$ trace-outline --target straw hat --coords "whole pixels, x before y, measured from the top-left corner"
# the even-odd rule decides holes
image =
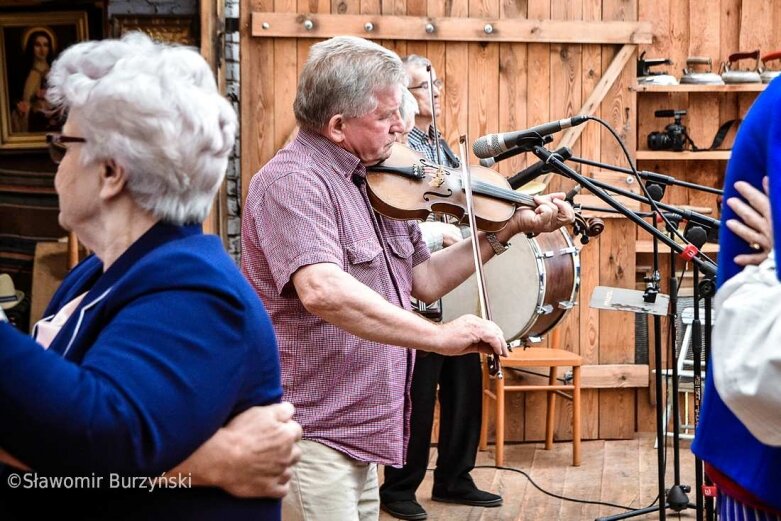
[[[4,273],[0,275],[0,308],[7,310],[13,308],[24,299],[24,292],[15,289],[13,281],[9,275]]]

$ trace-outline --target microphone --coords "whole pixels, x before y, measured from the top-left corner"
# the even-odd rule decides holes
[[[553,167],[544,161],[539,161],[520,171],[508,179],[510,186],[514,190],[524,185],[542,174],[547,173],[553,170]],[[561,161],[565,161],[571,157],[572,157],[572,151],[567,147],[561,147],[553,152]]]
[[[493,157],[480,159],[479,164],[482,166],[489,168],[501,161],[529,151],[525,148],[527,147],[517,146]],[[553,141],[552,136],[548,135],[543,137],[543,143],[547,144]]]
[[[564,129],[582,124],[590,118],[584,114],[568,118],[542,124],[528,129],[497,134],[491,134],[478,138],[473,145],[473,152],[479,158],[489,158],[500,154],[522,144],[525,139],[533,139],[552,134]],[[537,140],[533,144],[538,144]]]
[[[664,194],[664,187],[661,185],[653,183],[646,183],[646,189],[648,194],[653,201],[658,202],[663,198]]]
[[[684,236],[688,242],[699,248],[700,250],[707,241],[707,233],[703,227],[699,226],[692,226],[687,230],[685,231]]]

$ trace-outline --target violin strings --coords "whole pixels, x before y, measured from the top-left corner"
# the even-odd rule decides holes
[[[536,204],[531,196],[496,186],[486,182],[478,180],[472,180],[472,189],[482,195],[492,196],[498,199],[507,200],[522,204],[528,206],[535,207]],[[431,175],[427,173],[427,177],[435,177]]]

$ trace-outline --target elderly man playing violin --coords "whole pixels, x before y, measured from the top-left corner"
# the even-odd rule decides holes
[[[284,519],[351,521],[379,519],[377,464],[403,466],[409,437],[410,389],[416,349],[450,356],[481,352],[507,355],[506,344],[498,325],[469,314],[439,325],[410,311],[410,297],[432,302],[458,285],[475,269],[469,240],[430,255],[416,222],[389,219],[374,212],[366,193],[365,170],[391,156],[396,134],[404,130],[398,109],[408,77],[398,55],[376,44],[356,37],[337,37],[313,45],[300,77],[294,107],[300,133],[251,179],[242,230],[242,270],[265,303],[277,335],[282,369],[284,398],[296,406],[295,418],[303,427],[302,460],[295,468],[283,506]],[[520,208],[495,238],[504,242],[517,233],[551,231],[575,219],[572,208],[558,195],[538,198],[536,209]],[[477,236],[484,261],[496,254],[482,231]]]
[[[459,356],[444,356],[438,353],[426,353],[416,358],[410,391],[412,404],[411,427],[406,463],[402,468],[385,467],[383,484],[380,489],[381,508],[400,519],[421,520],[426,518],[426,512],[416,499],[416,491],[424,479],[428,464],[435,405],[438,398],[440,405],[440,419],[437,460],[431,499],[438,501],[486,507],[497,507],[502,505],[502,496],[478,489],[470,475],[475,464],[480,434],[482,403],[482,377],[479,353],[470,353]],[[430,76],[427,70],[431,65],[429,60],[416,54],[402,58],[409,78],[408,92],[414,96],[419,109],[415,117],[415,125],[408,135],[408,146],[434,162],[439,157],[445,167],[459,167],[458,160],[433,124],[435,116],[440,116],[443,86],[432,67]],[[432,234],[431,227],[452,225],[430,220],[420,224],[425,236]]]

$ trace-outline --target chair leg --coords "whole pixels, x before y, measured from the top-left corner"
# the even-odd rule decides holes
[[[495,436],[496,440],[495,461],[495,466],[504,466],[504,444],[505,428],[504,424],[505,412],[505,404],[504,379],[495,378],[496,400],[496,432]]]
[[[488,393],[490,390],[490,380],[488,377],[486,362],[484,360],[481,366],[482,376],[482,415],[479,448],[482,451],[487,450],[487,443],[489,412],[489,405],[490,397]]]
[[[547,391],[546,394],[547,399],[546,420],[545,450],[549,450],[553,448],[553,443],[555,424],[555,403],[556,395],[555,391]],[[549,385],[555,385],[557,376],[557,367],[550,367],[549,374]]]
[[[581,444],[581,367],[577,366],[573,368],[573,383],[574,387],[573,394],[573,424],[572,428],[573,432],[573,466],[579,466],[581,462],[580,446]]]

